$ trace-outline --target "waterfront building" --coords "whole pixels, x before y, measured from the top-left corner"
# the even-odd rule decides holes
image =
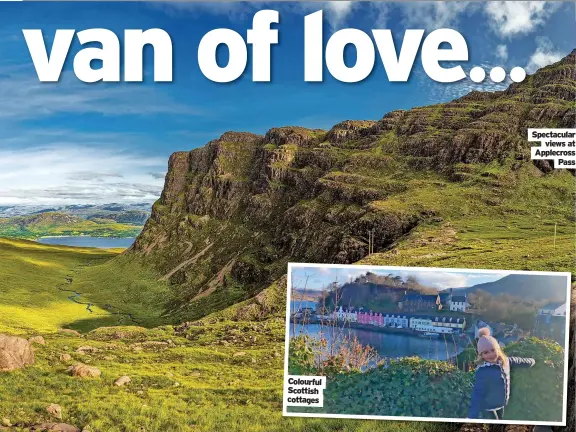
[[[460,296],[450,296],[449,303],[449,305],[450,311],[461,312],[466,312],[470,305],[467,301],[467,299],[466,295],[462,295]]]
[[[409,318],[407,315],[395,314],[387,314],[384,318],[384,325],[387,326],[393,326],[397,327],[400,326],[404,328],[408,328],[409,326]]]
[[[358,322],[358,312],[357,312],[352,308],[348,309],[344,309],[341,305],[338,309],[333,312],[332,317],[334,319],[339,321],[352,322]]]
[[[553,303],[549,303],[538,310],[538,315],[564,316],[566,316],[566,302],[557,302]]]
[[[458,333],[464,330],[466,322],[465,318],[455,317],[424,316],[412,316],[410,319],[410,328],[416,331],[421,331],[443,333],[451,333],[456,332]]]

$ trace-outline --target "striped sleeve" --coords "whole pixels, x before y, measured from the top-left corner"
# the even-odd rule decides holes
[[[509,358],[509,362],[511,367],[524,367],[529,368],[534,366],[536,361],[532,358],[510,357]]]

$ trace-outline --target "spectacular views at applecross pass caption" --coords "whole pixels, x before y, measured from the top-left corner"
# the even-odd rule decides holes
[[[398,419],[490,423],[563,425],[566,421],[566,412],[570,302],[570,273],[344,265],[299,264],[291,263],[289,267],[286,330],[286,356],[284,386],[284,415],[295,416],[373,419]]]
[[[572,432],[576,429],[574,339],[575,262],[575,206],[576,42],[574,2],[147,2],[23,1],[0,4],[0,432]]]

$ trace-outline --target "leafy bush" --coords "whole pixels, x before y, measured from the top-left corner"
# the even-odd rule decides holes
[[[312,375],[316,373],[314,371],[315,367],[315,358],[316,356],[315,352],[316,344],[314,339],[307,335],[299,335],[301,336],[294,337],[290,339],[289,352],[289,373],[293,375]]]
[[[462,372],[447,362],[420,359],[415,356],[392,361],[364,373],[355,372],[339,376],[327,381],[327,387],[324,393],[324,408],[298,408],[299,412],[323,412],[336,414],[392,416],[431,417],[466,417],[473,383],[473,374]]]
[[[416,357],[408,357],[382,364],[363,373],[356,370],[351,372],[343,371],[328,378],[323,408],[293,407],[290,411],[307,412],[320,412],[334,414],[454,418],[466,418],[469,409],[474,380],[475,370],[464,371],[449,363],[442,361],[426,360]],[[511,393],[510,402],[505,411],[504,420],[547,421],[561,421],[564,362],[564,350],[557,343],[531,338],[510,345],[504,349],[507,355],[535,358],[537,364],[531,369],[513,369],[511,375]],[[320,374],[314,367],[314,346],[302,339],[291,341],[290,354],[290,373],[295,374]],[[472,359],[475,355],[470,348],[465,357]]]
[[[562,420],[564,374],[564,349],[555,342],[540,340],[533,337],[510,345],[504,350],[508,356],[529,357],[536,359],[535,367],[528,369],[511,369],[511,386],[510,401],[504,415],[505,420],[550,421],[558,421]]]

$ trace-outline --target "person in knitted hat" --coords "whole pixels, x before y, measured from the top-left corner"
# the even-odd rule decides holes
[[[531,358],[507,357],[497,340],[490,335],[489,329],[480,329],[477,345],[477,361],[478,367],[475,374],[475,382],[468,417],[475,419],[502,419],[505,407],[508,403],[510,394],[510,367],[533,367],[536,361]]]
[[[478,336],[479,338],[483,336],[491,336],[490,328],[488,327],[482,327],[478,332]]]

